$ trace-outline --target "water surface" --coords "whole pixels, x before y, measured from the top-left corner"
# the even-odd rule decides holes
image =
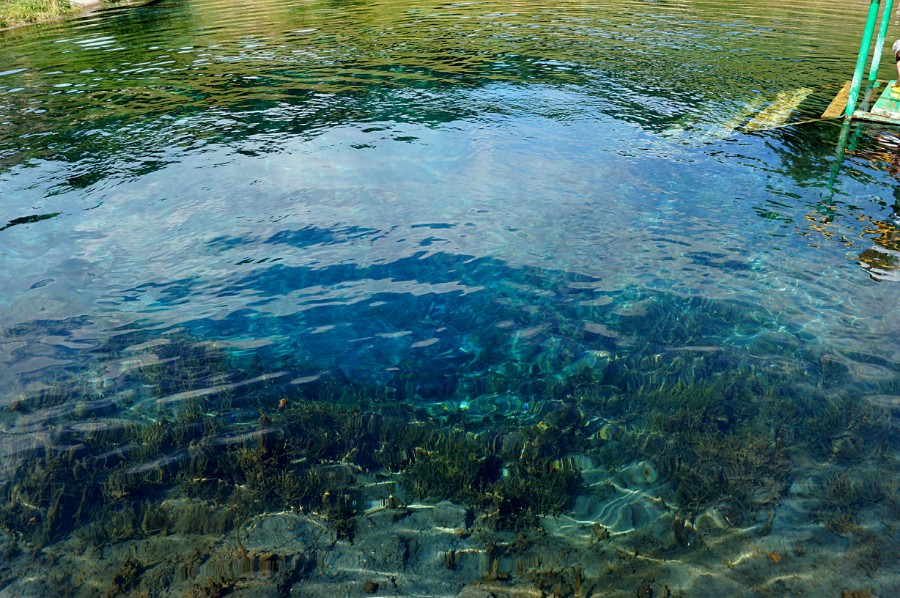
[[[46,587],[11,569],[2,573],[13,594],[76,593],[128,569],[115,591],[182,592],[198,579],[268,585],[272,567],[295,591],[358,594],[363,581],[398,574],[393,593],[454,594],[477,579],[573,594],[607,587],[633,595],[647,582],[658,591],[770,594],[844,586],[886,594],[896,583],[896,457],[900,315],[898,307],[897,131],[855,126],[846,155],[836,158],[839,124],[814,121],[851,73],[867,2],[567,2],[545,7],[523,2],[225,2],[164,0],[0,33],[0,390],[6,555],[71,551],[71,543],[108,551],[109,564],[85,566],[77,580]],[[208,533],[202,553],[265,527],[266,513],[305,512],[336,534],[312,565],[295,561],[308,546],[274,549],[265,541],[200,572],[147,564],[159,536]],[[354,550],[376,540],[379,512],[448,500],[464,509],[472,540],[425,539],[402,563],[367,563]],[[539,529],[572,542],[583,558],[555,561],[553,544],[514,544]],[[763,109],[800,97],[781,127],[757,130],[751,122]],[[179,523],[179,510],[210,509],[203,530]],[[407,532],[450,525],[418,520]],[[265,551],[278,554],[278,566],[259,564]],[[617,551],[650,554],[648,560],[625,560]],[[810,579],[814,561],[827,573]]]

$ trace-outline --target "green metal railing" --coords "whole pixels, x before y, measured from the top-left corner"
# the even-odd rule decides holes
[[[878,10],[881,0],[871,0],[866,24],[861,42],[845,112],[845,118],[851,118],[855,111],[873,35],[878,17]],[[869,88],[875,82],[889,22],[893,0],[885,0],[880,26],[877,37],[875,51],[872,58],[868,80]]]
[[[876,41],[876,43],[872,58],[868,80],[869,84],[875,83],[877,77],[877,73],[881,58],[888,27],[890,22],[890,18],[893,0],[886,0],[882,13],[879,31]]]

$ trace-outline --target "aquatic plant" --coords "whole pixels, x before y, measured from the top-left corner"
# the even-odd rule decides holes
[[[110,340],[109,359],[130,359],[138,345],[156,357],[105,381],[100,400],[95,385],[63,382],[20,397],[6,416],[19,423],[79,420],[38,450],[13,462],[0,486],[4,500],[0,523],[26,549],[44,546],[75,531],[86,544],[97,546],[168,534],[238,532],[243,522],[263,513],[297,511],[313,514],[341,539],[353,540],[361,515],[375,503],[403,518],[408,503],[449,500],[466,506],[480,535],[518,533],[524,540],[494,545],[486,578],[498,580],[509,574],[500,559],[528,549],[528,537],[541,535],[542,517],[565,512],[579,494],[600,502],[616,498],[615,483],[647,492],[670,526],[665,540],[645,528],[628,533],[632,550],[688,551],[705,544],[695,518],[712,507],[733,525],[757,521],[765,534],[787,489],[796,460],[813,457],[839,467],[891,454],[890,419],[880,406],[845,390],[846,368],[803,365],[822,360],[798,343],[780,343],[759,334],[745,347],[737,340],[759,317],[733,304],[636,294],[625,304],[590,308],[596,336],[557,322],[538,333],[541,342],[487,335],[470,354],[452,363],[459,382],[430,381],[436,356],[400,360],[393,377],[375,382],[336,370],[322,371],[281,354],[270,362],[259,353],[232,354],[218,346],[174,333],[159,339],[137,332]],[[821,486],[815,517],[831,530],[857,534],[859,512],[888,500],[893,490],[868,479],[832,477]],[[530,579],[534,586],[567,592],[586,582],[574,571],[537,570]],[[601,525],[589,540],[593,550],[609,550],[621,540]],[[582,486],[582,466],[609,471],[607,485]],[[223,573],[207,589],[227,589],[234,580]],[[248,567],[264,566],[259,555],[246,554]],[[125,413],[127,424],[104,424]],[[58,517],[63,510],[79,514],[72,520]],[[126,570],[117,585],[131,584]],[[371,491],[373,477],[386,485]],[[458,566],[456,557],[447,557],[449,569]]]

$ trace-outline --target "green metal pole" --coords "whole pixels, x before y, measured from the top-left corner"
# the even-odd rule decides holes
[[[869,49],[877,18],[880,0],[871,0],[869,11],[865,28],[862,39],[846,108],[845,113],[846,118],[852,117],[856,106]]]
[[[879,67],[890,18],[893,2],[893,0],[886,0],[882,12],[881,21],[875,47],[869,74],[868,82],[871,84],[875,82],[877,78],[877,72]]]

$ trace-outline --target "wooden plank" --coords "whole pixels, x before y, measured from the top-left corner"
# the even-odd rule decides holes
[[[870,112],[856,110],[853,116],[854,119],[893,125],[900,125],[900,120],[894,119],[888,117],[876,115]]]
[[[724,115],[722,119],[709,121],[704,120],[685,125],[679,124],[669,128],[662,134],[666,137],[679,140],[683,145],[695,146],[724,140],[730,136],[753,114],[759,111],[764,106],[764,98],[760,96],[754,96],[736,113],[730,116]]]
[[[843,115],[849,96],[851,85],[851,81],[847,81],[823,113],[821,118],[825,119],[830,118],[837,118]]]
[[[788,92],[779,92],[772,103],[743,127],[748,131],[762,131],[783,126],[792,112],[796,110],[799,106],[814,90],[810,88],[801,88]]]

